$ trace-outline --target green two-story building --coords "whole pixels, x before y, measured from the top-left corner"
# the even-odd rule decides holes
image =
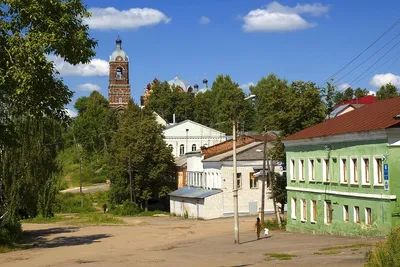
[[[391,99],[379,101],[305,129],[288,137],[283,140],[286,148],[287,166],[287,184],[288,198],[287,231],[324,234],[380,236],[387,234],[391,228],[400,225],[400,97]]]

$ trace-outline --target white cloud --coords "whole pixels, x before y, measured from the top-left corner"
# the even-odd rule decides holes
[[[207,24],[211,23],[211,22],[210,18],[203,16],[200,18],[200,24]]]
[[[248,82],[248,83],[240,85],[239,87],[244,90],[248,90],[251,86],[255,86],[256,85],[252,82]]]
[[[303,4],[305,5],[298,4],[294,7],[284,6],[279,3],[275,1],[275,2],[270,3],[267,7],[267,9],[271,12],[276,13],[297,14],[309,14],[313,16],[320,16],[329,12],[329,6],[325,6],[319,3],[309,4]]]
[[[370,90],[368,94],[369,95],[374,95],[375,96],[377,94],[375,93],[377,92],[373,91]]]
[[[69,109],[66,109],[66,111],[68,115],[68,116],[72,118],[72,117],[76,117],[77,115],[77,113],[76,112]]]
[[[128,10],[119,10],[113,7],[109,7],[107,8],[90,8],[88,11],[92,13],[92,17],[88,18],[86,22],[91,29],[137,29],[141,27],[155,25],[162,23],[168,24],[172,19],[168,17],[165,14],[158,10],[150,8],[132,8]]]
[[[109,76],[109,64],[107,61],[99,59],[93,59],[90,63],[84,64],[79,64],[74,66],[64,61],[64,59],[60,57],[53,55],[48,55],[47,58],[49,61],[53,61],[56,69],[60,72],[60,75],[65,76]]]
[[[90,91],[88,92],[94,91],[98,91],[100,90],[100,86],[96,84],[88,83],[84,83],[86,84],[82,84],[78,85],[76,89],[80,91]]]
[[[351,86],[347,83],[343,83],[338,85],[338,89],[343,91],[349,87]]]
[[[374,75],[370,81],[370,84],[375,87],[378,88],[389,83],[397,87],[400,87],[400,76],[395,75],[391,73],[387,73],[385,74],[378,74]]]
[[[298,14],[309,14],[313,16],[321,16],[329,11],[329,7],[321,4],[306,4],[304,5],[298,4],[294,7],[284,6],[276,2],[271,2],[266,8],[251,10],[247,15],[243,17],[244,23],[243,30],[247,32],[285,32],[305,29],[315,27],[317,23],[310,23],[303,18]]]

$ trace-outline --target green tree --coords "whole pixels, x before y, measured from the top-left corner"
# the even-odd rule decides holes
[[[379,100],[387,99],[389,98],[393,98],[399,96],[398,90],[395,86],[390,83],[387,84],[382,86],[381,86],[376,95]]]
[[[2,219],[0,223],[1,235],[11,229],[18,230],[17,221],[23,217],[36,215],[39,205],[43,215],[51,213],[47,207],[51,201],[51,196],[56,186],[52,179],[57,171],[55,160],[56,147],[54,143],[60,142],[56,128],[57,123],[52,120],[66,120],[67,116],[64,107],[71,99],[72,93],[62,81],[54,67],[54,63],[48,60],[48,55],[56,55],[73,65],[80,63],[86,63],[95,55],[94,48],[97,42],[89,38],[88,27],[83,22],[89,15],[83,3],[79,0],[27,1],[3,0],[1,4],[0,15],[0,152],[0,215]],[[0,238],[1,242],[7,239]]]
[[[275,179],[272,179],[272,184],[269,198],[271,199],[275,198],[275,201],[280,204],[280,209],[282,214],[284,214],[284,207],[286,203],[287,205],[287,191],[286,187],[287,185],[287,181],[286,174],[282,175],[275,173]]]
[[[369,91],[368,89],[364,89],[358,88],[354,90],[354,94],[355,98],[357,98],[358,99],[369,95]]]
[[[141,109],[131,101],[126,109],[121,116],[118,130],[113,136],[110,151],[109,171],[111,182],[111,188],[110,193],[111,201],[115,204],[120,204],[130,198],[130,182],[128,170],[131,170],[133,198],[133,202],[143,203],[146,210],[148,201],[154,195],[161,197],[167,194],[176,187],[176,180],[174,159],[170,150],[163,139],[162,128],[157,122],[151,111],[147,108]]]
[[[345,89],[343,93],[343,101],[352,101],[350,100],[354,99],[354,92],[353,88],[349,87]]]
[[[211,90],[207,90],[207,91],[196,94],[194,101],[194,121],[207,126],[212,127],[215,120],[214,117],[213,109],[212,109],[214,101],[214,95],[212,91]]]
[[[337,86],[334,85],[330,82],[326,82],[326,86],[323,88],[322,88],[326,106],[326,113],[329,114],[332,112],[333,108],[337,103],[336,102],[336,98],[338,94]]]
[[[84,113],[86,110],[87,109],[88,97],[84,96],[79,98],[78,98],[74,105],[74,108],[78,111],[78,115],[80,113]]]

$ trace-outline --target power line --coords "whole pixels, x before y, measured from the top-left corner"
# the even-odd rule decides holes
[[[376,61],[368,68],[355,79],[352,81],[346,89],[350,87],[352,85],[363,75],[375,65],[384,57],[397,46],[400,42],[399,40],[398,42],[382,56]]]
[[[384,36],[400,23],[400,18],[399,18],[382,34],[365,49],[347,64],[337,71],[331,76],[326,79],[323,83],[324,83],[329,80],[329,79],[334,77],[344,70],[346,68],[356,60],[363,54],[368,50],[377,42]]]
[[[398,37],[400,36],[400,33],[398,34],[383,46],[378,50],[366,59],[363,61],[350,71],[337,80],[336,80],[335,84],[337,84],[345,77],[351,73],[370,59],[378,53],[393,41]]]

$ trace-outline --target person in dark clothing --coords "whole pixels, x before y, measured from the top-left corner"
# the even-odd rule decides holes
[[[253,230],[257,232],[257,239],[260,239],[260,235],[262,228],[262,227],[261,223],[260,218],[257,217],[257,220],[254,228],[256,228]]]

